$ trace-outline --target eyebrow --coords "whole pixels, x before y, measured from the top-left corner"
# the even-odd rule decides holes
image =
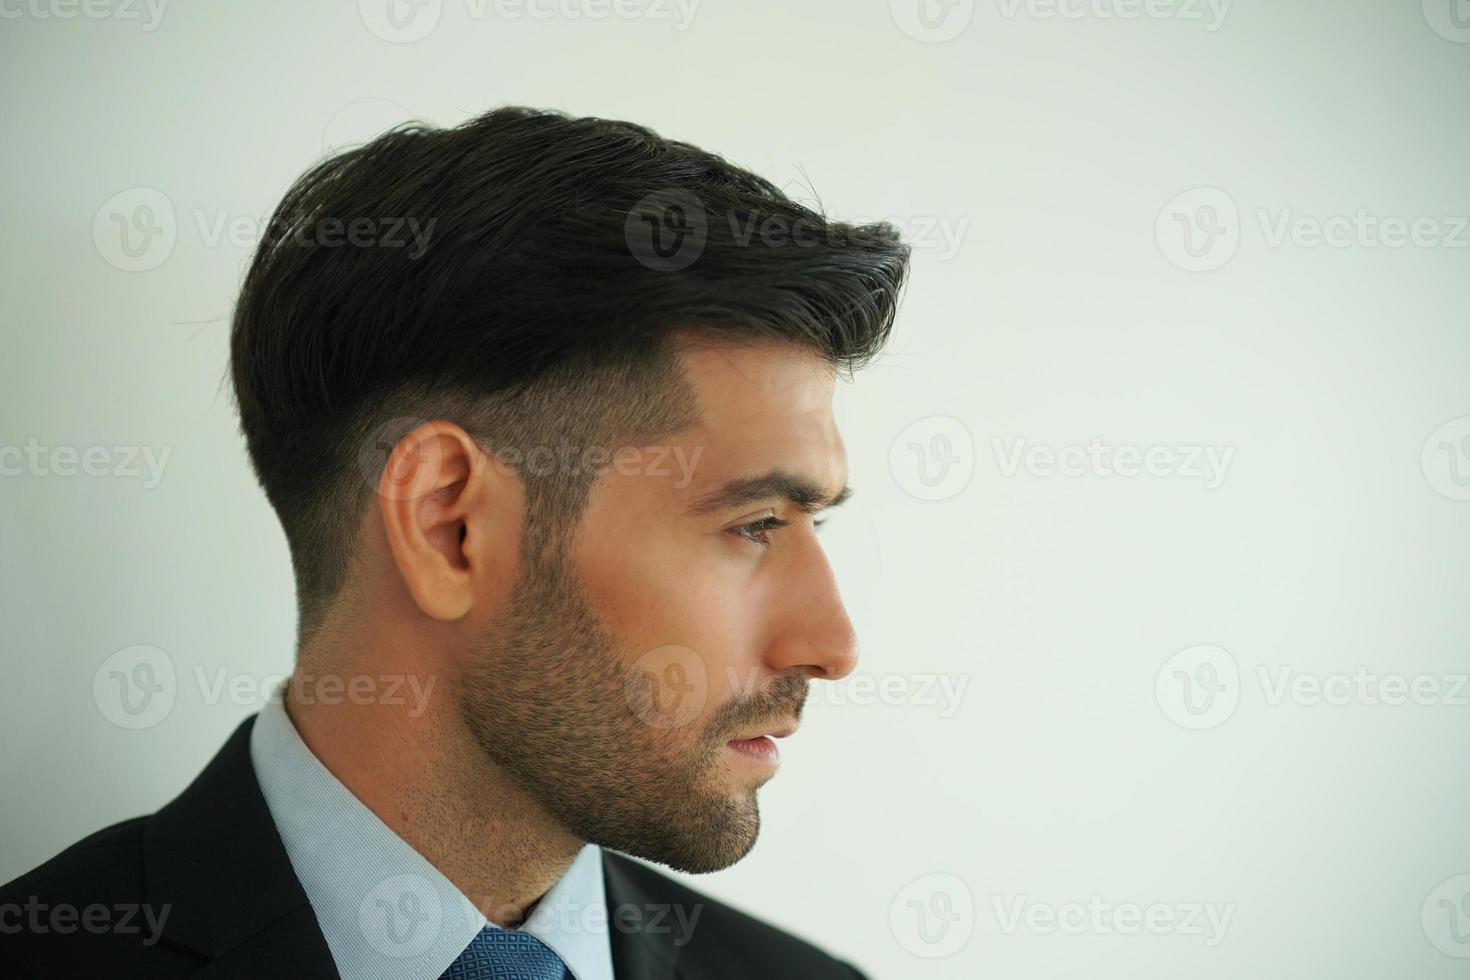
[[[703,516],[777,498],[788,501],[805,513],[812,513],[842,504],[852,496],[852,487],[844,486],[834,494],[815,482],[781,470],[773,470],[763,475],[730,480],[698,500],[687,511],[688,516]]]

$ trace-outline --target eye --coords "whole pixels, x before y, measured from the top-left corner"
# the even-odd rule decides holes
[[[731,528],[731,532],[762,547],[769,547],[772,542],[766,536],[769,531],[775,530],[789,525],[789,521],[771,516],[757,521]]]

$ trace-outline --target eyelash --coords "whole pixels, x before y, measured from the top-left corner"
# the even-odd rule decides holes
[[[770,531],[776,530],[790,525],[790,521],[774,517],[767,517],[754,522],[730,529],[732,533],[763,548],[769,547],[772,543],[765,535]],[[825,523],[826,519],[813,521],[814,527],[818,528]]]

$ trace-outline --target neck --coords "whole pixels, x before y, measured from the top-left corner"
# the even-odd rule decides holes
[[[444,675],[389,667],[375,674],[326,666],[321,656],[300,661],[288,689],[284,707],[303,741],[332,774],[390,828],[431,863],[497,925],[511,927],[520,924],[537,901],[561,878],[584,843],[553,819],[488,758],[461,721]],[[369,690],[365,677],[372,681],[368,697],[354,696],[352,680]]]

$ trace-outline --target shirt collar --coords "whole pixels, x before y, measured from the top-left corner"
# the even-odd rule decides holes
[[[482,912],[435,867],[395,833],[345,787],[306,746],[286,713],[279,688],[258,715],[250,737],[251,760],[264,798],[341,975],[396,980],[436,980],[488,923]],[[601,853],[596,844],[586,844],[521,927],[551,947],[578,980],[613,980]]]

